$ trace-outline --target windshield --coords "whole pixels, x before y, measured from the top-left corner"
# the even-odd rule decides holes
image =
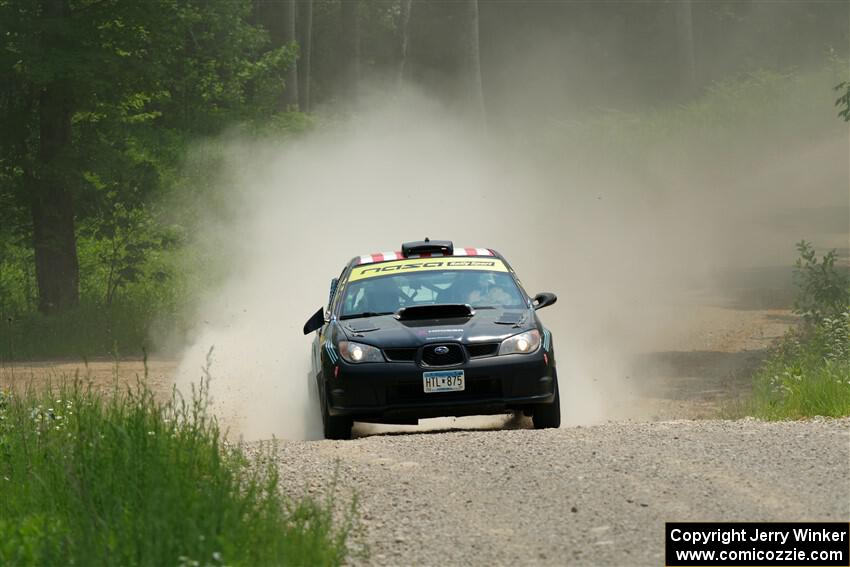
[[[469,304],[476,309],[499,308],[526,308],[523,294],[510,274],[505,272],[451,270],[439,271],[435,270],[404,274],[375,277],[351,282],[346,286],[340,317],[345,318],[393,313],[402,307],[439,304]]]

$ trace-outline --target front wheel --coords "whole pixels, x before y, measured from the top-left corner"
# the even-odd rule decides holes
[[[346,416],[333,416],[329,414],[327,407],[327,401],[323,395],[320,400],[323,429],[323,434],[326,439],[337,439],[342,440],[351,438],[351,432],[353,424],[353,420]]]
[[[333,439],[344,440],[351,439],[351,432],[353,423],[351,419],[343,416],[327,416],[327,417],[323,424],[323,431],[325,439]]]
[[[557,381],[557,375],[554,378],[554,387],[555,391],[552,403],[538,405],[534,407],[534,411],[532,419],[535,429],[559,428],[561,419],[558,382]]]

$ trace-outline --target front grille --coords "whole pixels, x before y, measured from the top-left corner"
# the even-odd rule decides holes
[[[484,343],[482,344],[471,344],[466,346],[467,351],[470,358],[490,356],[497,354],[499,346],[499,343]]]
[[[464,361],[464,355],[462,347],[458,344],[451,344],[446,344],[428,345],[423,347],[421,358],[423,365],[432,366],[450,366],[460,364]],[[444,350],[445,352],[438,353],[437,350]]]
[[[388,349],[384,349],[384,354],[389,361],[396,362],[406,362],[415,361],[417,349],[415,348],[390,348]]]

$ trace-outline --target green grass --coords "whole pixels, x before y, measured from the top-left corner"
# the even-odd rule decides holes
[[[27,360],[47,358],[71,358],[80,359],[111,354],[132,355],[141,355],[150,341],[149,336],[150,325],[154,322],[154,314],[139,303],[122,302],[108,307],[86,302],[62,313],[46,316],[36,311],[14,316],[7,316],[0,324],[0,360]],[[120,353],[114,352],[120,348]]]
[[[752,396],[727,407],[724,412],[726,417],[751,416],[767,420],[799,419],[817,416],[832,417],[850,416],[850,321],[850,309],[840,315],[827,319],[818,324],[789,332],[773,354],[760,369],[754,378]]]
[[[801,363],[786,365],[769,364],[756,377],[752,398],[746,402],[740,411],[744,414],[768,420],[798,419],[818,416],[835,417],[850,416],[850,363],[845,362]]]
[[[345,561],[355,508],[335,520],[333,500],[321,503],[308,499],[292,501],[281,492],[271,448],[252,461],[241,446],[227,446],[215,420],[206,414],[203,388],[189,404],[176,398],[160,404],[140,382],[138,387],[103,395],[76,379],[57,388],[28,389],[25,393],[0,392],[0,565],[338,565]]]

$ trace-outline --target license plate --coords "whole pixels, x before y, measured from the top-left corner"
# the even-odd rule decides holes
[[[464,370],[447,370],[445,371],[423,372],[423,385],[425,393],[429,393],[453,391],[463,391],[465,388]]]

